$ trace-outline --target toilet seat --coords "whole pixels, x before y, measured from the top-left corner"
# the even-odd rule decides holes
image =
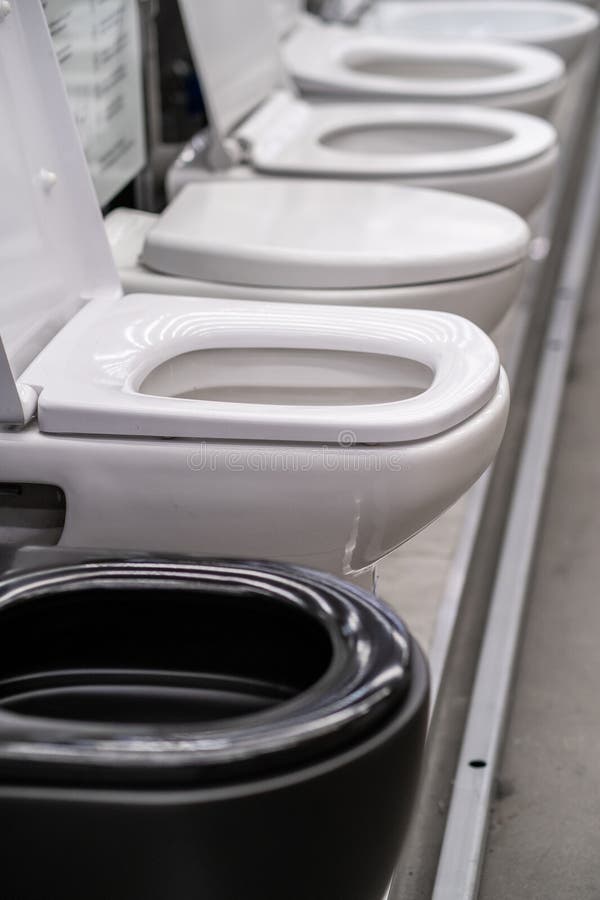
[[[397,34],[404,39],[433,40],[464,40],[515,42],[538,46],[559,54],[568,65],[575,60],[589,37],[598,27],[598,14],[579,3],[557,0],[487,0],[484,6],[477,0],[422,0],[418,3],[374,0],[358,18],[358,23],[362,29],[390,36]]]
[[[500,367],[495,347],[475,326],[461,318],[420,311],[355,309],[341,321],[336,311],[326,307],[312,307],[309,313],[288,305],[254,304],[250,307],[243,301],[215,301],[192,298],[161,298],[141,295],[119,300],[106,309],[96,305],[78,314],[24,372],[21,382],[35,384],[39,392],[38,421],[42,431],[54,433],[191,438],[336,443],[351,421],[355,443],[398,443],[418,440],[442,433],[463,422],[487,404],[498,389]],[[431,372],[431,385],[415,396],[371,404],[282,406],[271,404],[194,400],[144,394],[139,391],[146,378],[162,364],[190,353],[237,348],[322,351],[325,366],[330,352],[355,354],[359,359],[379,356],[416,362]],[[198,364],[191,378],[198,378]],[[286,377],[285,363],[280,376]]]
[[[552,126],[540,119],[511,111],[489,110],[480,107],[403,104],[394,108],[383,104],[366,107],[341,104],[321,106],[279,96],[279,109],[273,101],[272,105],[239,130],[239,135],[250,147],[251,161],[256,170],[274,173],[405,179],[431,178],[447,175],[471,175],[478,172],[493,172],[536,160],[548,155],[554,159],[557,152],[557,138]],[[407,151],[382,148],[382,152],[370,152],[353,149],[349,152],[335,147],[336,136],[363,134],[396,129],[407,146]],[[443,145],[445,133],[464,135],[467,146],[436,152],[410,148],[410,129],[437,131]],[[468,147],[469,142],[477,142],[479,135],[497,138],[493,142],[480,146]],[[435,137],[426,137],[427,144],[435,141]],[[389,138],[393,149],[394,136]],[[276,112],[278,121],[273,122]]]
[[[322,93],[330,97],[344,95],[354,98],[473,103],[527,110],[538,103],[546,110],[563,88],[564,66],[558,56],[543,50],[519,45],[466,41],[446,43],[365,33],[343,26],[324,26],[315,18],[303,16],[297,26],[281,45],[286,66],[301,89],[311,94]]]
[[[481,276],[520,264],[528,247],[528,229],[520,219],[504,208],[442,192],[410,189],[397,185],[351,183],[336,181],[272,179],[231,181],[189,185],[181,191],[146,234],[139,262],[156,273],[190,279],[268,288],[329,289],[369,289],[424,285]]]

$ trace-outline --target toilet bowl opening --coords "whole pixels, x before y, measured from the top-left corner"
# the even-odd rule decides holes
[[[202,591],[163,584],[105,583],[26,597],[0,611],[0,710],[30,717],[71,722],[140,725],[206,724],[266,711],[304,692],[321,678],[332,663],[333,648],[327,629],[314,615],[256,591],[211,589]]]
[[[193,400],[256,404],[297,405],[351,405],[393,402],[415,396],[426,390],[432,384],[433,372],[426,366],[413,360],[388,355],[339,350],[318,350],[291,348],[240,348],[236,349],[207,349],[188,352],[161,364],[145,377],[137,390],[142,394]]]
[[[399,156],[403,154],[410,156],[421,154],[455,152],[484,148],[506,143],[513,135],[503,130],[475,126],[471,127],[457,124],[422,124],[410,122],[402,125],[379,124],[341,128],[327,132],[320,137],[320,144],[333,150],[362,154],[375,154]]]
[[[345,54],[344,65],[354,72],[393,79],[415,79],[447,81],[468,79],[479,80],[491,79],[512,74],[515,70],[513,66],[493,60],[438,59],[431,57],[423,59],[401,55],[371,55],[356,52]]]

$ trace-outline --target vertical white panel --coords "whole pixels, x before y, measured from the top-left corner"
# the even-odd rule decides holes
[[[139,173],[146,159],[141,46],[139,16],[137,0],[43,0],[50,30],[99,200],[103,206]]]

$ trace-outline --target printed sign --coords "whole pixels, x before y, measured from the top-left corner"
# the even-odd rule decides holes
[[[143,169],[146,159],[140,28],[137,0],[43,0],[51,33],[100,204],[104,206]]]

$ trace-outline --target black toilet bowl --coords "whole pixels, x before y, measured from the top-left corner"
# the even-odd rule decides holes
[[[0,584],[0,864],[4,897],[25,900],[54,897],[64,900],[321,900],[381,900],[389,883],[411,810],[423,750],[429,682],[423,656],[401,622],[371,596],[330,576],[278,565],[229,562],[118,561],[102,560],[7,575]]]

